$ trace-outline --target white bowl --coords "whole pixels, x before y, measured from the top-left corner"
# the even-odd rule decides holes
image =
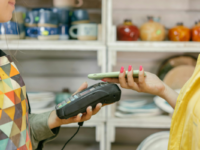
[[[153,134],[148,137],[142,142],[141,143],[138,147],[137,150],[167,150],[168,148],[168,144],[170,132],[168,131],[163,131],[161,132],[160,132]]]

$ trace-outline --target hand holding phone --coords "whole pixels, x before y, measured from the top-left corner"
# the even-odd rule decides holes
[[[118,78],[120,73],[121,72],[109,72],[107,73],[101,73],[89,74],[88,77],[90,79],[96,80],[100,80],[104,78]],[[134,78],[138,78],[139,72],[139,70],[134,70],[133,72],[133,76]],[[128,72],[129,71],[126,71],[126,77]],[[146,77],[146,72],[145,75]]]

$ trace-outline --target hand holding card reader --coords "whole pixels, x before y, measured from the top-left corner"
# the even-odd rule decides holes
[[[92,106],[92,108],[95,108],[98,103],[106,104],[110,104],[119,101],[121,96],[121,91],[117,85],[115,84],[110,84],[105,82],[101,82],[101,83],[96,84],[74,95],[65,101],[64,101],[56,106],[56,108],[57,116],[61,119],[67,119],[74,116],[79,115],[77,114],[86,112],[86,110],[88,106]]]
[[[92,106],[92,108],[95,108],[98,103],[106,104],[110,104],[119,101],[121,96],[121,91],[117,85],[115,84],[110,84],[105,82],[101,82],[101,83],[96,84],[74,95],[56,106],[56,110],[57,116],[61,119],[67,119],[71,117],[76,116],[80,113],[85,113],[88,106]],[[79,125],[79,127],[77,131],[65,144],[62,149],[63,150],[67,144],[78,132],[83,123],[78,123]]]

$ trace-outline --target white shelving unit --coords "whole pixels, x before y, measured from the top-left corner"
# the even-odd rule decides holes
[[[120,70],[121,65],[127,65],[123,67],[127,67],[131,61],[131,56],[137,60],[133,60],[132,63],[137,63],[133,65],[139,68],[139,63],[144,62],[148,72],[149,67],[154,60],[156,56],[152,58],[153,54],[158,55],[163,57],[165,55],[165,59],[171,55],[189,53],[195,55],[200,52],[200,42],[173,42],[169,41],[155,42],[137,41],[131,42],[117,41],[116,37],[117,37],[116,33],[117,29],[116,25],[121,21],[122,24],[123,19],[131,18],[134,24],[134,19],[138,21],[145,21],[139,18],[144,16],[144,14],[150,15],[153,14],[159,16],[158,11],[161,10],[161,15],[167,18],[163,10],[166,8],[172,10],[177,9],[173,7],[175,3],[182,3],[179,1],[170,1],[170,2],[162,0],[159,4],[153,1],[153,5],[144,5],[145,2],[125,0],[126,1],[114,0],[108,0],[107,3],[107,38],[108,60],[108,72],[117,71],[116,69]],[[171,122],[171,117],[165,115],[152,117],[128,118],[116,118],[114,114],[116,110],[116,104],[107,107],[107,122],[106,126],[107,130],[106,137],[106,150],[113,150],[111,144],[115,142],[116,132],[116,128],[135,128],[158,129],[169,129]],[[137,96],[137,97],[143,95],[136,93],[131,94],[131,92],[125,91],[121,91],[125,95],[131,95],[132,97]],[[182,11],[190,9],[187,3],[182,4],[184,8],[177,8],[178,10]],[[187,15],[192,18],[191,20],[186,19],[186,23],[190,25],[193,18]],[[190,7],[194,7],[194,1],[192,2],[189,0],[188,3],[192,3]],[[163,22],[169,25],[170,23],[176,20],[170,19],[173,20],[169,23],[165,21]],[[141,60],[136,57],[141,55]],[[156,63],[160,60],[155,60],[155,65]],[[177,15],[183,15],[182,12]],[[170,5],[163,5],[167,3]],[[179,17],[173,16],[177,19]],[[137,25],[140,26],[141,22]],[[134,10],[131,10],[132,6]],[[151,10],[153,8],[156,10]],[[150,12],[152,14],[147,14]],[[113,9],[117,9],[116,11]],[[154,67],[158,67],[157,65]]]
[[[116,71],[120,65],[128,65],[131,61],[131,55],[138,60],[137,55],[142,54],[142,59],[139,63],[145,60],[145,64],[150,64],[156,58],[147,58],[149,57],[153,57],[154,54],[162,58],[153,62],[156,68],[162,59],[175,54],[191,53],[196,54],[200,52],[200,43],[196,42],[172,42],[168,41],[158,42],[145,42],[141,41],[131,42],[122,42],[116,41],[116,25],[120,21],[120,18],[126,19],[126,15],[131,15],[130,10],[126,10],[134,2],[130,0],[121,1],[119,0],[101,0],[101,22],[102,30],[100,41],[78,41],[74,40],[64,41],[44,41],[28,40],[0,41],[0,49],[5,50],[10,50],[12,51],[17,50],[30,52],[31,54],[35,51],[45,53],[51,53],[51,59],[53,56],[52,52],[57,52],[59,53],[58,57],[66,52],[73,53],[73,57],[77,54],[81,58],[80,54],[87,53],[96,53],[97,65],[101,68],[101,72],[107,72]],[[165,115],[153,117],[128,119],[116,118],[114,114],[116,108],[116,104],[113,104],[102,109],[101,112],[96,115],[89,121],[85,122],[83,127],[95,127],[96,135],[96,141],[100,143],[99,150],[112,150],[111,145],[115,140],[116,128],[137,128],[160,129],[170,129],[171,118]],[[156,11],[165,9],[164,4],[159,3],[155,6],[153,5],[143,6],[143,2],[137,1],[139,2],[133,1],[139,4],[139,8],[135,6],[137,13],[140,8],[147,11],[143,15],[150,13],[157,14],[148,9],[152,7],[159,7]],[[119,20],[115,20],[117,23],[113,24],[113,3],[117,2],[116,8],[123,7],[123,10],[117,11],[117,16],[119,13]],[[79,88],[82,78],[76,80],[72,77],[65,77],[71,86]],[[41,76],[36,83],[36,84],[45,79],[44,83],[54,79],[54,77],[42,78]],[[26,79],[30,86],[34,81],[34,77],[27,76]],[[189,23],[189,20],[185,12],[177,15],[175,18],[179,18],[183,15]],[[141,96],[136,93],[132,93],[122,90],[123,95],[134,95]],[[182,5],[184,10],[190,10],[184,2],[178,10],[182,10]],[[198,10],[196,3],[199,4],[196,0],[193,1],[191,6]],[[63,125],[68,128],[77,127],[77,124]],[[165,6],[171,10],[177,9],[170,5]],[[175,1],[170,1],[170,3],[174,3],[173,6],[178,6]],[[62,82],[64,78],[58,80],[58,84]],[[192,12],[192,15],[197,16],[197,12]],[[84,67],[91,68],[92,64]],[[125,10],[127,13],[120,15]],[[161,0],[165,3],[169,3],[165,0]],[[164,12],[160,13],[165,17]],[[138,62],[135,61],[132,63],[136,63],[136,67]],[[152,66],[147,65],[150,69]],[[129,59],[125,57],[129,55]],[[93,84],[92,80],[89,84]],[[182,0],[178,0],[179,3]]]
[[[16,50],[22,51],[26,51],[26,53],[33,53],[33,51],[38,51],[42,53],[46,52],[47,54],[55,51],[59,53],[59,54],[69,52],[74,56],[77,54],[81,62],[81,56],[85,51],[88,55],[91,51],[92,55],[96,52],[97,63],[98,67],[102,68],[100,72],[106,72],[107,63],[106,56],[106,18],[107,20],[106,13],[107,9],[106,8],[106,0],[100,0],[101,2],[101,25],[99,29],[99,32],[98,41],[80,41],[76,40],[60,41],[50,41],[28,40],[0,40],[0,49],[5,50],[15,51]],[[85,127],[86,128],[95,127],[96,139],[97,142],[99,142],[99,150],[105,150],[105,130],[106,112],[106,108],[102,108],[100,112],[96,115],[92,117],[89,121],[85,122],[83,127],[82,128],[83,131]],[[30,77],[28,76],[23,78],[28,81],[28,85],[29,84],[35,83],[34,82],[35,77]],[[79,82],[79,80],[75,82],[74,83],[73,81],[72,89],[75,87],[77,88],[80,86],[80,82],[84,82],[84,80]],[[65,127],[69,128],[74,127],[78,127],[77,124],[71,124],[67,125],[63,125],[62,127]],[[52,77],[47,77],[44,82],[48,82],[50,80],[54,80],[54,78]],[[89,68],[95,64],[90,64],[92,65],[88,65],[84,67]],[[36,1],[37,5],[44,2]],[[95,81],[88,82],[89,86]],[[42,76],[40,80],[40,77],[37,82],[38,83],[39,81],[43,79],[43,77]],[[89,11],[89,13],[94,11],[92,10],[87,10]],[[69,80],[72,78],[73,80],[74,81],[74,77],[70,77]],[[65,78],[63,76],[60,82]],[[52,58],[52,53],[50,57]],[[96,12],[95,9],[94,12]]]

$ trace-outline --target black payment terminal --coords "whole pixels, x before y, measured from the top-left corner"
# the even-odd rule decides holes
[[[119,101],[121,96],[121,91],[117,85],[116,84],[112,84],[105,82],[101,82],[91,86],[84,90],[72,96],[66,100],[56,106],[56,110],[57,116],[61,119],[67,119],[74,116],[79,115],[77,114],[86,112],[86,110],[88,106],[92,106],[92,108],[95,108],[98,103],[106,104],[110,104]]]

